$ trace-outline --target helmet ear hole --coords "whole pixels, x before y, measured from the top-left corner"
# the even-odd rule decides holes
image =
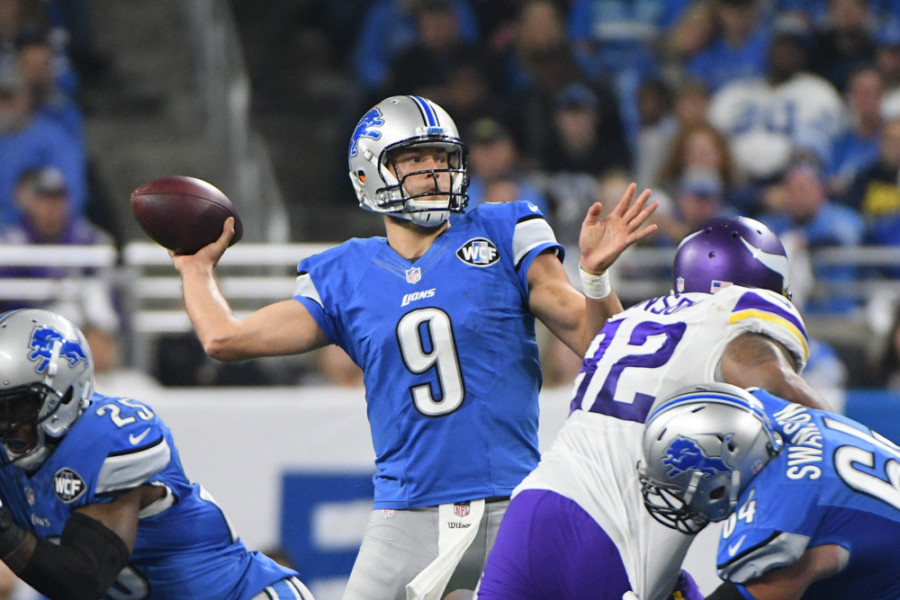
[[[74,389],[71,385],[66,391],[61,400],[61,405],[67,405],[72,399],[74,395]]]
[[[725,496],[725,486],[720,486],[709,493],[709,498],[714,501],[721,499]]]

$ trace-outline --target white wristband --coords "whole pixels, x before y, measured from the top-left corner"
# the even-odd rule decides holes
[[[612,291],[608,273],[609,272],[605,271],[599,275],[591,273],[579,263],[579,271],[582,283],[582,289],[585,296],[592,299],[600,300],[606,298]]]

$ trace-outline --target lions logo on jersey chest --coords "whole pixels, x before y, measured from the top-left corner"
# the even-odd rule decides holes
[[[86,484],[79,474],[73,470],[68,468],[61,468],[54,476],[53,480],[56,496],[65,503],[71,503],[83,495],[86,489]]]
[[[457,250],[456,254],[458,258],[467,264],[479,267],[487,267],[499,261],[500,259],[499,251],[493,242],[485,238],[474,238],[468,241]]]

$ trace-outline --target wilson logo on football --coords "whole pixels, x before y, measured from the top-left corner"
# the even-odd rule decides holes
[[[86,488],[84,480],[74,471],[68,468],[62,468],[55,474],[53,479],[55,492],[58,498],[64,502],[69,503],[79,498],[85,492]]]
[[[500,257],[496,246],[489,240],[485,238],[474,238],[466,243],[458,249],[456,253],[459,259],[466,263],[474,266],[483,267],[489,266],[499,261]]]

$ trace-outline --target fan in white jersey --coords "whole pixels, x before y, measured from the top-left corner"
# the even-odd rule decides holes
[[[693,537],[660,525],[644,510],[636,466],[640,458],[643,423],[656,398],[667,395],[689,383],[723,381],[744,387],[759,386],[790,400],[821,408],[825,404],[799,376],[808,355],[808,341],[802,319],[787,297],[787,258],[779,239],[760,222],[742,217],[720,217],[703,224],[680,243],[674,262],[675,289],[670,295],[646,300],[611,318],[592,343],[575,383],[570,416],[538,467],[516,489],[477,591],[478,599],[621,599],[625,593],[635,593],[643,600],[662,600],[678,589],[686,599],[703,597],[689,575],[681,572],[681,563]]]
[[[830,153],[830,146],[843,129],[842,117],[843,105],[839,94],[832,84],[822,77],[804,71],[806,61],[804,43],[790,32],[779,32],[770,43],[767,60],[768,71],[765,77],[740,79],[728,84],[712,97],[709,108],[709,121],[728,138],[737,168],[753,180],[762,180],[778,175],[787,165],[795,145],[813,132],[819,136],[825,153]]]

